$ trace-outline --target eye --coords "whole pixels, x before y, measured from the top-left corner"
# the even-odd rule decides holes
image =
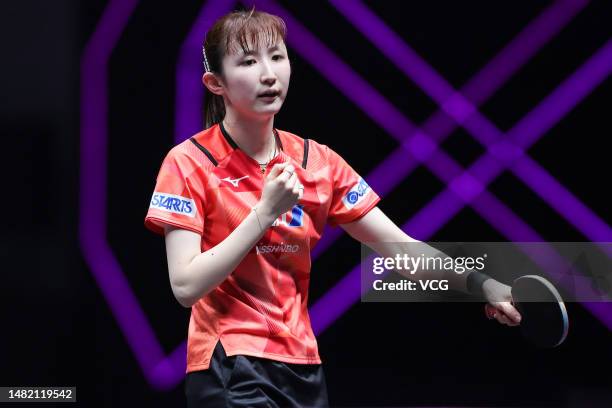
[[[256,61],[253,59],[250,59],[242,61],[240,65],[248,66],[254,64]]]
[[[280,54],[275,54],[277,55],[273,55],[272,59],[275,61],[279,60],[284,58],[284,56]]]

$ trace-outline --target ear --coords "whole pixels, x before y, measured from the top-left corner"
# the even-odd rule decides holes
[[[216,95],[222,95],[224,92],[223,83],[218,79],[216,75],[211,72],[205,72],[202,77],[202,81],[204,85],[210,92]]]

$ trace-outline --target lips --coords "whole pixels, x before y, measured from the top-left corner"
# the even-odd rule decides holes
[[[270,91],[266,91],[258,95],[258,97],[275,97],[280,95],[280,91],[276,90],[268,90]]]

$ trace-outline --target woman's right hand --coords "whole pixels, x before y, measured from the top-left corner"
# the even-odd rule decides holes
[[[283,163],[275,164],[267,175],[264,181],[264,185],[261,198],[257,206],[259,211],[263,212],[274,220],[284,213],[290,210],[297,202],[303,192],[303,187],[299,181],[293,165],[287,162]]]

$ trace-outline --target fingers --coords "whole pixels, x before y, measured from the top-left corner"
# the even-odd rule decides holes
[[[499,307],[498,307],[512,322],[517,324],[520,323],[521,319],[521,315],[520,314],[513,305],[509,302],[500,302]]]
[[[501,311],[497,310],[495,310],[492,314],[490,318],[490,319],[494,319],[498,321],[500,324],[504,324],[509,326],[516,325],[505,315]]]
[[[286,183],[289,178],[295,174],[295,169],[293,165],[289,164],[288,165],[284,167],[281,171],[279,176],[276,178],[279,182],[284,183]]]
[[[292,173],[288,180],[286,181],[285,185],[287,189],[289,189],[293,190],[297,182],[298,178],[296,173]]]
[[[506,316],[506,315],[500,312],[499,311],[496,315],[496,319],[499,323],[504,324],[510,326],[515,326],[518,324],[513,322]]]
[[[299,181],[295,184],[293,192],[298,195],[298,199],[301,199],[304,193],[304,187]]]
[[[278,163],[274,165],[268,174],[268,177],[272,178],[276,178],[286,167],[290,165],[290,163],[288,162],[284,162],[282,163]]]
[[[510,326],[515,326],[520,325],[521,317],[517,310],[508,302],[497,302],[493,305],[488,305],[487,313],[487,317],[496,319],[499,323],[504,324]]]
[[[301,198],[302,198],[304,190],[304,186],[299,182],[299,179],[298,179],[293,187],[293,193],[297,195],[299,200]]]

